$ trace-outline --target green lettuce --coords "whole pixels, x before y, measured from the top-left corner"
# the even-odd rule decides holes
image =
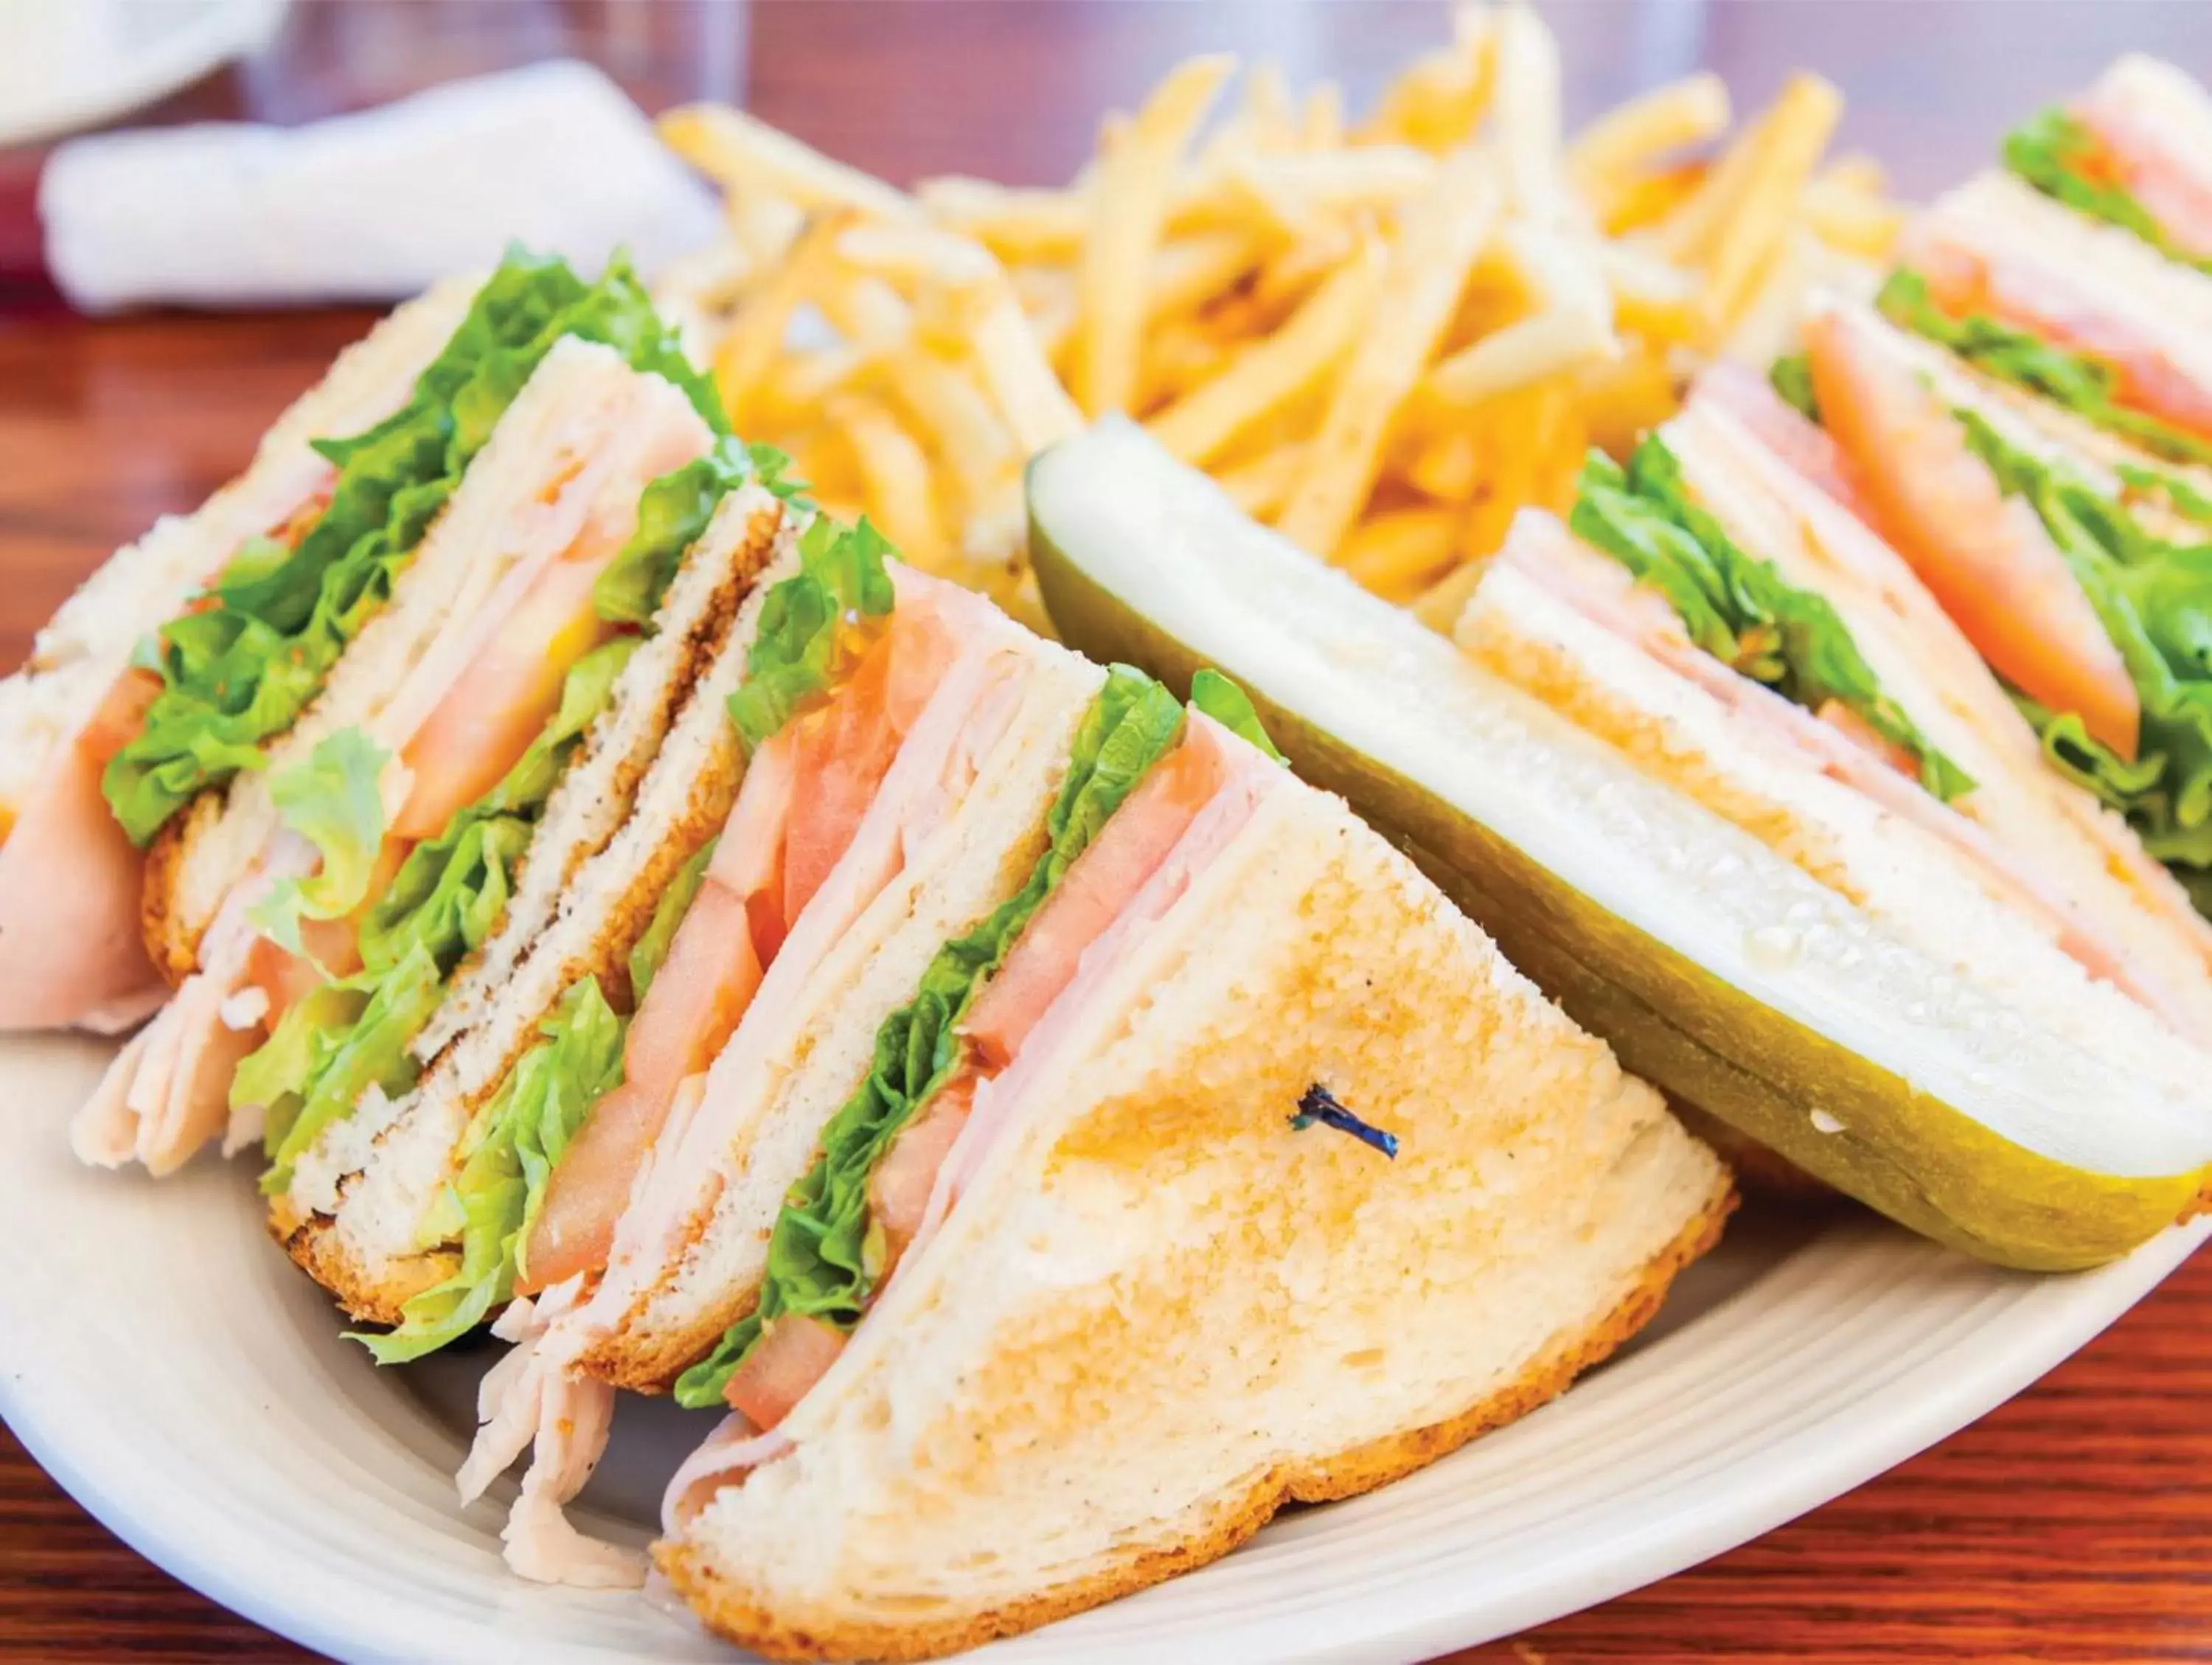
[[[1801,352],[1778,358],[1769,370],[1770,383],[1783,399],[1813,422],[1819,423],[1820,417],[1808,355]]]
[[[1692,502],[1681,480],[1679,462],[1654,434],[1641,441],[1626,471],[1596,451],[1585,461],[1570,524],[1579,537],[1610,555],[1668,600],[1698,647],[1810,711],[1833,699],[1914,758],[1923,786],[1946,802],[1972,788],[1972,777],[1935,748],[1903,709],[1884,693],[1840,616],[1824,596],[1790,586],[1771,562],[1753,560],[1734,544],[1715,518]]]
[[[386,830],[379,781],[389,755],[357,727],[347,727],[323,738],[305,762],[272,778],[269,791],[284,826],[314,846],[320,859],[313,876],[283,878],[247,915],[260,932],[295,956],[307,956],[300,932],[302,920],[340,920],[359,908],[367,897]]]
[[[242,1065],[233,1082],[233,1102],[265,1104],[264,1141],[272,1164],[262,1180],[264,1194],[277,1194],[290,1186],[295,1163],[330,1124],[349,1116],[372,1085],[395,1098],[414,1086],[420,1069],[408,1049],[443,999],[444,976],[428,951],[419,945],[393,966],[327,983],[289,1010],[269,1041]],[[286,1066],[301,1066],[296,1079],[278,1079]]]
[[[2070,471],[2013,447],[1977,412],[1955,411],[1973,448],[2007,494],[2024,498],[2034,509],[2082,587],[2128,671],[2142,708],[2136,757],[2128,761],[2089,735],[2077,714],[2054,711],[2015,694],[2052,765],[2125,817],[2154,857],[2195,872],[2197,884],[2212,866],[2212,542],[2176,544],[2152,536],[2122,503],[2103,495]]]
[[[354,1334],[381,1364],[419,1358],[466,1334],[511,1297],[524,1249],[539,1212],[551,1172],[598,1099],[620,1080],[624,1024],[605,1000],[596,978],[586,976],[570,987],[539,1028],[539,1036],[472,1119],[459,1146],[459,1168],[439,1222],[459,1221],[458,1234],[439,1231],[427,1247],[459,1235],[460,1259],[453,1274],[407,1301],[398,1328],[384,1334]]]
[[[627,966],[631,988],[631,1008],[634,1012],[643,1002],[653,981],[669,953],[677,931],[701,888],[720,841],[712,838],[684,863],[658,900],[651,921],[630,950]]]
[[[547,801],[591,723],[611,699],[614,683],[638,640],[626,635],[596,647],[570,668],[555,716],[505,777],[483,798],[453,814],[438,838],[416,845],[363,920],[357,936],[363,969],[322,986],[289,1008],[233,1077],[230,1103],[264,1106],[264,1148],[271,1162],[262,1185],[272,1195],[289,1188],[296,1160],[331,1122],[346,1117],[372,1080],[393,1096],[412,1085],[415,1070],[407,1049],[434,1012],[457,965],[495,931],[512,894],[514,877]]]
[[[2036,336],[1980,313],[1954,319],[1934,302],[1923,276],[1902,267],[1890,275],[1876,298],[1877,307],[1891,321],[1942,345],[1982,373],[2053,400],[2087,421],[2167,461],[2212,464],[2212,442],[2117,401],[2118,377],[2112,367],[2100,360],[2049,343]]]
[[[119,824],[142,847],[198,792],[263,764],[262,744],[291,726],[348,644],[390,599],[398,579],[493,427],[546,353],[566,335],[600,342],[679,386],[718,433],[726,427],[709,384],[684,357],[675,333],[659,322],[634,272],[617,258],[595,284],[586,285],[563,262],[512,251],[476,296],[465,319],[396,413],[361,434],[315,443],[338,471],[326,508],[290,548],[267,538],[249,540],[210,588],[211,605],[174,619],[139,650],[138,661],[163,679],[140,732],[109,761],[101,784]]]
[[[2037,113],[2006,137],[2002,153],[2006,166],[2026,182],[2081,214],[2130,232],[2167,258],[2211,272],[2212,262],[2190,255],[2172,242],[2148,208],[2101,166],[2105,146],[2087,127],[2059,106],[2050,106]]]
[[[1164,688],[1128,666],[1116,665],[1085,718],[1071,750],[1068,772],[1048,815],[1048,846],[1019,891],[933,957],[913,1000],[888,1017],[878,1031],[872,1071],[860,1090],[825,1125],[816,1163],[791,1191],[772,1231],[761,1301],[757,1311],[730,1328],[712,1353],[683,1375],[675,1391],[679,1403],[695,1409],[720,1404],[729,1379],[769,1322],[787,1313],[811,1316],[848,1330],[859,1322],[884,1266],[883,1234],[871,1224],[866,1196],[870,1176],[896,1136],[961,1070],[966,1059],[957,1028],[970,1002],[1074,861],[1149,770],[1176,743],[1183,726],[1183,711]]]
[[[1278,763],[1287,762],[1267,732],[1248,695],[1238,684],[1224,674],[1209,667],[1196,671],[1191,684],[1191,706],[1250,744]]]
[[[2139,465],[2124,463],[2118,465],[2113,471],[2123,483],[2124,500],[2130,502],[2148,501],[2164,508],[2169,513],[2202,525],[2212,526],[2212,495],[2177,474]]]
[[[729,697],[728,709],[750,754],[783,727],[800,708],[827,688],[836,673],[840,635],[853,616],[882,617],[892,611],[896,592],[884,559],[891,549],[865,518],[848,529],[823,516],[811,520],[800,538],[800,571],[775,586],[764,599],[742,685]]]
[[[703,455],[652,482],[641,498],[636,528],[620,552],[596,580],[593,590],[595,608],[601,618],[648,628],[686,550],[700,538],[726,494],[752,480],[782,499],[806,507],[804,483],[787,477],[792,464],[787,454],[766,444],[750,444],[726,434]]]

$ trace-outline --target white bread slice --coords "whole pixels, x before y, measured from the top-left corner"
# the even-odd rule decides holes
[[[1619,750],[1636,767],[1734,823],[1960,977],[2003,999],[2039,1028],[2091,1051],[2105,1050],[2184,1095],[2212,1068],[2212,1060],[2112,984],[2091,978],[2042,923],[2019,912],[1971,859],[1946,841],[1826,774],[1819,762],[1631,646],[1549,592],[1508,561],[1486,572],[1455,632],[1460,646],[1486,669],[1523,689]]]
[[[81,729],[125,669],[137,642],[174,617],[250,537],[267,533],[288,519],[331,470],[309,447],[309,441],[364,430],[398,409],[465,313],[482,278],[471,275],[447,280],[402,306],[339,355],[322,380],[293,403],[261,439],[251,464],[190,514],[163,516],[141,538],[118,550],[82,584],[37,635],[29,660],[0,683],[0,805],[21,804],[43,776],[54,748]]]
[[[195,969],[199,939],[229,893],[251,870],[280,826],[268,783],[274,775],[306,759],[323,737],[352,726],[371,728],[419,665],[465,640],[503,577],[524,562],[568,547],[610,491],[626,495],[630,513],[643,483],[635,436],[649,406],[658,420],[693,424],[702,452],[712,438],[683,393],[662,379],[633,370],[613,349],[568,337],[552,347],[508,408],[400,578],[391,602],[362,629],[301,718],[265,750],[266,769],[235,776],[225,791],[205,793],[165,829],[149,852],[144,917],[149,954],[175,979]]]
[[[1682,466],[1686,483],[1747,553],[1772,562],[1788,582],[1825,596],[1835,607],[1882,687],[1936,746],[1972,776],[1977,786],[1954,805],[2000,842],[2019,852],[2060,896],[2116,941],[2156,987],[2190,1038],[2212,1042],[2212,937],[2118,818],[2046,765],[2034,733],[1966,637],[1897,552],[1838,504],[1805,483],[1723,409],[1697,402],[1660,431]]]
[[[830,1372],[781,1426],[794,1449],[723,1490],[655,1558],[711,1628],[772,1658],[910,1660],[954,1652],[1116,1597],[1228,1553],[1286,1503],[1347,1497],[1405,1474],[1550,1398],[1635,1331],[1657,1307],[1674,1273],[1713,1241],[1733,1199],[1724,1170],[1599,1042],[1575,1028],[1388,843],[1322,793],[1279,789],[1084,1006],[1030,1115],[995,1146],[937,1237],[911,1254]],[[1401,1141],[1395,1162],[1326,1127],[1289,1126],[1298,1097],[1315,1081]]]
[[[726,815],[743,769],[724,702],[738,684],[768,590],[796,566],[799,517],[757,485],[731,492],[684,559],[656,617],[654,633],[624,667],[611,699],[548,803],[500,928],[461,969],[415,1049],[431,1066],[413,1092],[333,1124],[296,1165],[292,1187],[271,1203],[271,1226],[296,1259],[360,1318],[395,1324],[404,1300],[451,1270],[452,1255],[416,1242],[422,1214],[453,1172],[453,1152],[473,1111],[497,1086],[566,987],[586,974],[612,977],[651,916],[661,889]]]
[[[923,970],[938,950],[1020,886],[1044,848],[1046,812],[1065,773],[1070,744],[1105,675],[1098,667],[1001,619],[1022,676],[1012,719],[989,748],[952,815],[908,851],[898,875],[816,959],[803,959],[796,928],[748,1015],[711,1070],[700,1109],[686,1125],[672,1120],[619,1231],[611,1267],[576,1326],[593,1338],[579,1353],[579,1373],[642,1391],[662,1391],[757,1303],[770,1230],[787,1192],[814,1159],[821,1128],[866,1078],[882,1020],[912,998]]]
[[[2212,156],[2212,102],[2201,84],[2175,64],[2139,52],[2128,52],[2111,64],[2091,86],[2086,100],[2127,108],[2148,127],[2159,130],[2172,156],[2195,161],[2201,169]]]

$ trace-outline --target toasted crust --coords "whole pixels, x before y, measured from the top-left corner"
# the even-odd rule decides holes
[[[1346,1499],[1401,1479],[1557,1397],[1583,1372],[1611,1356],[1656,1316],[1676,1274],[1715,1244],[1738,1200],[1733,1188],[1723,1188],[1674,1241],[1648,1262],[1638,1281],[1603,1317],[1580,1333],[1560,1338],[1510,1383],[1449,1419],[1261,1475],[1243,1492],[1205,1500],[1194,1510],[1194,1522],[1173,1547],[1139,1548],[1088,1579],[947,1622],[896,1626],[829,1617],[819,1624],[800,1623],[751,1596],[745,1587],[719,1570],[707,1549],[694,1540],[659,1543],[653,1551],[655,1564],[715,1633],[773,1660],[921,1661],[957,1653],[1097,1607],[1220,1559],[1253,1538],[1284,1506]]]
[[[225,793],[218,790],[204,793],[183,816],[173,817],[161,830],[146,852],[142,891],[141,923],[147,951],[155,966],[173,988],[198,969],[198,949],[205,921],[197,927],[185,917],[179,902],[179,888],[191,840],[220,820]]]

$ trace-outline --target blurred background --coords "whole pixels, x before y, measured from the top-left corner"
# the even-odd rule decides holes
[[[1217,48],[1279,62],[1294,86],[1332,76],[1355,111],[1364,108],[1398,65],[1447,32],[1445,0],[0,0],[0,305],[39,299],[35,185],[50,140],[70,126],[239,118],[288,125],[375,105],[439,82],[551,58],[578,57],[604,67],[649,114],[686,100],[730,101],[854,164],[899,183],[942,172],[981,173],[1016,185],[1061,181],[1090,153],[1100,111],[1131,101],[1177,58]],[[1741,106],[1763,104],[1793,68],[1814,68],[1836,83],[1848,101],[1839,144],[1877,155],[1903,195],[1923,195],[1975,166],[2018,113],[2076,84],[2122,49],[2152,51],[2201,76],[2212,67],[2212,33],[2199,0],[1552,0],[1542,10],[1560,43],[1569,127],[1632,93],[1705,66],[1722,74]]]

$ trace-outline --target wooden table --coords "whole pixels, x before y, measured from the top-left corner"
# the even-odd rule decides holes
[[[2199,1259],[2092,1346],[2014,1402],[1899,1470],[1753,1544],[1635,1595],[1462,1657],[1532,1664],[1592,1658],[2183,1659],[2212,1655],[2212,1262]],[[597,58],[652,109],[684,96],[746,94],[754,109],[842,156],[896,178],[960,169],[1030,182],[1063,178],[1087,149],[1093,112],[1130,98],[1178,54],[1221,46],[1279,58],[1296,78],[1337,75],[1358,104],[1411,52],[1442,35],[1442,6],[1429,3],[1177,5],[1099,1],[849,0],[618,7],[478,3],[302,5],[272,52],[171,101],[161,115],[249,112],[285,121],[377,100],[423,82],[565,50]],[[24,286],[0,287],[0,667],[18,662],[35,627],[103,555],[161,512],[193,505],[243,460],[259,430],[364,321],[345,313],[80,322]],[[1744,100],[1763,99],[1792,65],[1819,67],[1850,95],[1845,141],[1881,155],[1908,191],[1929,191],[1978,164],[2008,118],[2088,75],[2124,46],[2165,51],[2202,76],[2212,70],[2212,38],[2199,8],[2100,0],[1910,7],[1833,0],[1738,6],[1599,1],[1556,10],[1569,66],[1571,116],[1702,62],[1723,70]],[[0,1433],[0,1661],[287,1659],[303,1656],[173,1582],[108,1536]],[[35,156],[0,153],[0,271],[21,261]]]

